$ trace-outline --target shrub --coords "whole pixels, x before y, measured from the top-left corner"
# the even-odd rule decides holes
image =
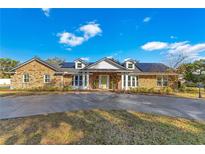
[[[173,89],[169,87],[165,87],[162,89],[164,94],[169,94],[173,93]]]
[[[129,92],[134,93],[144,93],[159,94],[171,94],[173,91],[174,90],[170,87],[165,87],[158,89],[152,88],[148,88],[150,89],[143,87],[138,87],[136,88],[131,88],[129,91]]]
[[[43,86],[45,87],[37,87],[29,89],[27,90],[30,91],[36,92],[45,91],[57,91],[61,89],[57,87],[47,86]]]
[[[148,89],[144,87],[139,87],[138,90],[140,93],[147,93],[148,91]]]
[[[186,91],[186,87],[185,84],[182,84],[178,90],[181,92],[185,92]]]
[[[184,83],[186,87],[196,87],[198,85],[195,83],[191,82],[187,82],[185,83]]]
[[[65,86],[64,88],[63,86],[63,91],[68,91],[73,90],[72,86]]]
[[[156,93],[156,90],[153,88],[151,88],[147,90],[149,91],[147,92],[152,93]]]

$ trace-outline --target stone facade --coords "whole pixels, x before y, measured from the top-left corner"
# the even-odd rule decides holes
[[[48,86],[61,88],[67,86],[72,86],[72,80],[73,76],[68,74],[64,75],[61,74],[57,75],[55,74],[55,70],[35,60],[34,60],[16,69],[14,74],[11,77],[11,87],[15,89],[29,89]],[[112,72],[94,72],[89,74],[89,89],[99,89],[99,76],[102,75],[109,75],[109,89],[117,90],[121,90],[122,88],[121,74],[120,73]],[[139,75],[138,78],[138,87],[153,88],[158,88],[157,83],[157,76],[155,75]],[[176,75],[174,76],[168,76],[169,82],[168,80],[168,85],[173,88],[176,87],[177,83],[177,77]],[[29,80],[28,84],[23,82],[23,77],[24,73],[28,73],[29,75]],[[51,83],[44,83],[44,75],[50,75],[51,79]]]
[[[138,83],[139,87],[152,88],[159,88],[161,87],[157,86],[157,75],[140,75],[138,79]],[[168,76],[168,86],[174,88],[176,87],[177,83],[177,76]]]
[[[140,75],[138,78],[138,85],[139,87],[152,88],[156,88],[157,87],[157,83],[156,76],[154,75]]]
[[[102,75],[109,75],[109,89],[121,89],[121,76],[116,73],[108,73],[104,72],[106,73],[102,72],[104,73],[100,72],[94,72],[96,73],[92,73],[89,77],[89,88],[92,89],[99,89],[99,76]]]
[[[63,85],[66,86],[72,86],[72,75],[64,75],[63,78]]]
[[[61,82],[62,78],[62,76],[57,75],[53,74],[55,73],[55,71],[48,67],[36,61],[31,61],[31,62],[23,66],[16,69],[15,74],[14,73],[11,77],[11,87],[15,89],[27,89],[41,87],[48,86],[48,84],[46,83],[44,83],[44,75],[46,74],[50,75],[51,79],[51,82],[52,86],[56,87],[60,87],[62,86]],[[23,74],[24,74],[27,73],[29,74],[29,82],[27,83],[23,83]]]

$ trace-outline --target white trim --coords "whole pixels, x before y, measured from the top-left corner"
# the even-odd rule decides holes
[[[83,72],[82,77],[82,87],[84,90],[85,86],[85,74]]]
[[[124,77],[125,78],[121,78],[122,80],[122,85],[123,89],[127,90],[131,88],[134,88],[139,86],[139,76],[125,74]],[[128,78],[130,75],[130,86],[128,86]],[[134,83],[133,85],[133,81],[134,79]],[[124,83],[125,81],[125,85],[124,87]]]
[[[129,89],[128,88],[128,75],[126,73],[125,78],[125,90]]]
[[[102,88],[101,84],[101,80],[102,76],[106,76],[107,78],[106,90],[107,89],[109,89],[109,82],[110,78],[109,80],[109,75],[99,75],[99,88]]]
[[[76,60],[78,61],[75,61],[75,69],[83,69],[85,66],[85,64],[80,61]],[[81,67],[78,67],[78,64],[81,64]]]
[[[157,87],[167,87],[169,84],[169,80],[168,75],[156,75],[156,80]],[[160,77],[161,77],[161,85],[158,85],[158,79],[157,78]],[[164,78],[167,78],[167,86],[164,86]]]
[[[51,82],[51,77],[49,74],[45,74],[44,74],[43,78],[43,82],[46,83],[50,83]],[[48,82],[45,81],[46,78],[44,77],[47,75],[49,76],[49,79],[50,81]],[[61,80],[61,82],[62,82],[62,81]]]
[[[124,89],[124,75],[122,73],[121,78],[121,88]]]
[[[125,62],[126,66],[127,69],[131,69],[131,70],[135,69],[135,64],[133,62],[127,61]],[[132,63],[132,68],[130,68],[128,67],[130,63],[131,65]]]
[[[21,82],[25,83],[29,83],[30,81],[30,77],[29,73],[24,73],[23,75],[23,79],[22,77],[23,81]],[[28,74],[28,82],[25,82],[24,79],[25,79],[24,75],[25,75]]]
[[[124,66],[122,66],[119,64],[113,61],[108,58],[104,57],[106,58],[103,58],[90,65],[89,65],[86,67],[85,68],[89,69],[101,62],[104,61],[105,61],[118,68],[119,69],[127,70],[126,69]]]
[[[83,74],[79,74],[73,75],[72,79],[73,83],[72,87],[73,85],[73,88],[78,89],[87,89],[89,86],[89,74],[87,73],[81,73]],[[80,85],[80,76],[82,76],[82,85]],[[85,84],[85,76],[87,76],[87,80],[86,78],[87,82],[87,87]],[[77,79],[77,84],[75,84],[75,80],[76,82],[75,78],[77,75],[78,81]]]
[[[42,64],[43,64],[52,69],[56,71],[58,71],[58,69],[53,66],[52,66],[46,62],[38,58],[33,58],[29,60],[28,60],[25,62],[18,65],[10,70],[10,72],[19,68],[31,62],[36,60],[37,61]]]
[[[87,73],[87,87],[89,90],[89,73]]]

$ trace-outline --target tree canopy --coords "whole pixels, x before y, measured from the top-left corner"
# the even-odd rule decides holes
[[[8,78],[9,76],[10,75],[5,73],[7,72],[11,69],[19,64],[19,61],[14,60],[9,58],[0,58],[0,78]]]
[[[51,64],[57,65],[61,63],[65,62],[65,59],[59,58],[60,57],[55,57],[53,58],[49,58],[45,61]]]
[[[189,82],[197,83],[201,83],[200,82],[205,84],[205,59],[200,59],[202,60],[197,60],[192,63],[183,64],[179,67],[178,68],[178,72],[184,75],[184,79]]]

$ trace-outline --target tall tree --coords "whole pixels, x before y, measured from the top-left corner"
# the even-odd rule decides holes
[[[187,81],[195,83],[197,83],[201,82],[205,84],[205,59],[201,59],[201,60],[194,61],[193,63],[189,63],[180,65],[180,67],[178,67],[178,72],[184,75],[184,79]]]
[[[61,63],[65,62],[65,59],[59,58],[60,57],[55,57],[53,58],[49,58],[45,61],[51,64],[57,65]]]
[[[167,61],[169,66],[170,67],[175,69],[186,62],[187,62],[188,58],[188,56],[181,53],[177,53],[179,54],[169,54],[168,57]]]
[[[7,78],[11,76],[8,74],[5,73],[7,72],[12,68],[18,65],[19,63],[20,62],[9,58],[0,58],[0,78]]]

